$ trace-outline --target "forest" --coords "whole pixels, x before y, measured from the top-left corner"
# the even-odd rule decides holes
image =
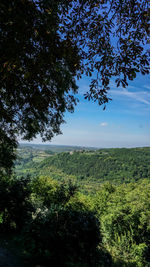
[[[16,161],[16,166],[11,180],[4,177],[1,180],[1,188],[0,225],[2,233],[7,233],[8,239],[8,244],[12,243],[12,245],[20,254],[24,266],[66,266],[149,266],[150,258],[150,178],[148,171],[150,167],[150,148],[146,147],[142,148],[121,149],[75,150],[60,153],[37,147],[20,146],[18,150],[18,157]],[[95,164],[93,170],[89,174],[89,169],[93,168],[91,164]],[[104,179],[101,178],[105,173],[109,173]],[[115,181],[115,172],[118,178]],[[122,178],[127,176],[127,180]],[[133,176],[136,171],[138,173]]]
[[[60,145],[61,153],[57,153],[59,147],[48,147],[52,150],[38,150],[33,147],[23,147],[22,145],[18,151],[18,159],[16,162],[16,173],[18,176],[31,174],[32,176],[41,175],[45,175],[58,180],[67,180],[67,176],[70,180],[71,178],[82,186],[83,185],[84,190],[93,187],[94,192],[98,188],[101,183],[107,181],[116,184],[134,182],[139,180],[143,178],[150,178],[150,147],[138,148],[133,148],[129,149],[125,148],[103,149],[88,148],[76,147],[70,147],[70,152],[66,146],[66,152]]]

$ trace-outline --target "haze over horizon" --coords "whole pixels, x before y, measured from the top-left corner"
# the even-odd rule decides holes
[[[64,118],[66,123],[61,126],[62,134],[53,138],[51,142],[47,142],[44,144],[60,145],[81,146],[106,148],[115,147],[133,147],[150,146],[150,121],[149,117],[150,111],[150,77],[139,75],[134,81],[130,82],[128,87],[126,88],[119,87],[117,88],[114,81],[111,81],[111,89],[108,95],[113,99],[107,104],[106,111],[96,103],[89,102],[85,100],[83,95],[88,89],[88,85],[89,83],[88,78],[83,78],[78,82],[79,88],[79,92],[77,96],[80,101],[75,108],[74,113],[66,112]],[[31,143],[43,144],[41,138],[37,136]],[[22,140],[21,143],[30,143]]]

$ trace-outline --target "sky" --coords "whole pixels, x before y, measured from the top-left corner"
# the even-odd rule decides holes
[[[74,113],[66,112],[64,118],[66,123],[61,126],[62,134],[53,138],[51,142],[46,142],[46,144],[61,145],[68,145],[83,146],[104,148],[119,147],[133,147],[150,146],[150,76],[144,76],[139,74],[137,78],[134,81],[130,82],[128,88],[116,87],[115,83],[112,79],[110,85],[111,88],[108,95],[113,99],[107,105],[105,110],[96,103],[85,100],[83,94],[89,89],[89,79],[84,78],[78,82],[79,90],[78,96],[79,102],[75,109]],[[39,136],[30,143],[38,144],[42,143],[41,138]]]

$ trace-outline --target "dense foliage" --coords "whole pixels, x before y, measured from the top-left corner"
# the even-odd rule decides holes
[[[13,232],[19,243],[22,248],[23,254],[26,259],[27,264],[40,264],[47,267],[50,264],[54,266],[60,265],[65,267],[78,266],[92,267],[99,266],[134,266],[143,267],[148,266],[150,259],[150,189],[149,172],[145,171],[150,165],[149,160],[150,148],[118,149],[103,149],[95,151],[89,151],[67,152],[49,156],[44,150],[40,150],[24,147],[18,150],[23,159],[18,159],[17,163],[18,173],[18,178],[7,179],[4,177],[1,181],[1,187],[0,196],[1,200],[0,213],[0,226],[3,232]],[[103,174],[108,173],[108,176],[103,179],[98,176],[94,177],[95,172],[90,176],[86,175],[93,166],[98,166],[97,175],[99,175],[100,169]],[[27,170],[26,178],[22,178],[20,174]],[[81,177],[77,171],[83,172]],[[92,190],[86,190],[92,185]],[[101,181],[97,187],[97,180]],[[64,172],[56,168],[60,167]],[[107,179],[109,182],[101,182]],[[76,175],[71,175],[71,171]],[[76,181],[80,181],[77,186]],[[122,177],[128,177],[123,180]],[[45,155],[46,159],[42,160]],[[31,177],[27,175],[29,172]],[[82,183],[84,179],[86,183]]]
[[[45,177],[41,177],[30,180],[29,177],[27,179],[21,178],[19,180],[3,178],[0,185],[1,189],[0,194],[0,198],[2,200],[0,207],[0,230],[7,233],[12,233],[16,236],[20,246],[23,248],[24,254],[28,259],[28,264],[42,264],[42,266],[87,266],[94,266],[106,260],[106,267],[111,262],[111,258],[104,248],[98,250],[98,246],[102,241],[101,235],[99,229],[99,221],[94,212],[82,199],[80,201],[80,195],[78,195],[76,186],[71,183],[59,184],[57,182]]]
[[[18,134],[29,141],[39,133],[43,139],[51,139],[54,134],[60,133],[60,125],[63,121],[63,115],[66,110],[73,111],[73,107],[76,103],[76,99],[73,95],[77,90],[77,88],[74,77],[78,68],[79,62],[78,49],[70,40],[62,38],[58,33],[59,25],[59,12],[62,7],[63,11],[64,4],[59,1],[22,1],[18,0],[12,1],[0,1],[0,71],[1,75],[0,86],[0,150],[3,150],[3,144],[11,140],[11,147],[7,146],[7,151],[11,164],[15,154],[12,154],[12,148],[16,147]],[[3,153],[0,153],[0,161],[3,161]],[[11,169],[12,164],[6,167],[4,163],[3,168],[8,167]],[[50,13],[49,9],[53,9],[53,12]]]
[[[125,261],[129,263],[133,263],[137,266],[147,266],[147,262],[149,262],[150,244],[149,220],[150,190],[150,184],[146,179],[141,182],[137,183],[131,183],[127,185],[123,185],[116,187],[109,184],[104,185],[102,189],[97,194],[95,198],[95,206],[101,225],[101,232],[103,236],[103,242],[112,256],[119,260],[120,262]]]
[[[38,264],[45,267],[50,265],[55,266],[82,266],[86,267],[105,266],[137,266],[141,267],[148,266],[150,250],[150,184],[149,180],[144,180],[134,183],[124,184],[117,186],[107,183],[102,184],[98,192],[94,195],[83,195],[73,182],[61,183],[44,176],[33,178],[8,179],[5,177],[1,180],[0,189],[0,198],[2,201],[0,207],[0,227],[1,231],[13,234],[19,245],[22,249],[24,257],[28,266]]]
[[[59,7],[59,1],[39,1],[39,4],[34,1],[15,1],[0,1],[0,21],[1,71],[1,83],[0,87],[1,101],[1,127],[9,136],[10,130],[14,133],[22,134],[25,139],[30,139],[40,132],[43,138],[51,138],[54,132],[59,134],[59,126],[62,121],[62,113],[67,109],[72,111],[75,98],[67,93],[72,89],[75,93],[77,87],[73,78],[76,73],[76,66],[79,62],[79,59],[76,47],[68,40],[62,39],[58,33],[59,21],[59,9],[63,7],[63,3]],[[48,9],[53,9],[50,15]]]

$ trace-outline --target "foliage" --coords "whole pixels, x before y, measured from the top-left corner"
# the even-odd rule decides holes
[[[149,73],[149,61],[148,54],[146,49],[147,39],[149,40],[149,16],[150,10],[148,0],[138,1],[140,0],[129,1],[125,0],[121,1],[117,0],[102,0],[88,1],[76,0],[74,1],[69,1],[68,5],[66,5],[66,13],[61,13],[61,32],[78,46],[81,57],[81,70],[79,77],[84,73],[89,77],[93,76],[91,80],[90,90],[85,94],[85,98],[96,101],[100,104],[105,104],[109,101],[108,92],[110,88],[110,79],[115,76],[116,78],[116,85],[126,87],[129,80],[133,80],[138,72],[139,72],[145,75]]]
[[[7,147],[7,153],[12,162],[14,158],[14,153],[12,156],[12,147],[16,148],[16,141],[19,134],[25,139],[30,140],[40,133],[43,140],[50,139],[56,134],[60,134],[60,124],[63,123],[63,113],[67,110],[73,112],[73,107],[76,103],[76,98],[72,95],[78,90],[74,78],[80,61],[77,48],[70,40],[62,38],[58,33],[59,21],[59,10],[65,5],[60,1],[22,1],[18,0],[12,1],[0,1],[0,71],[1,75],[0,92],[0,127],[2,133],[0,143],[0,149],[3,150],[3,143],[7,143],[11,140],[11,149]],[[52,8],[52,12],[48,11]],[[5,168],[5,163],[2,167]]]
[[[49,178],[50,177],[43,176],[38,177],[40,178],[34,178],[31,183],[32,191],[33,195],[38,196],[38,199],[40,199],[45,207],[45,205],[47,206],[51,204],[49,203],[57,204],[61,203],[61,205],[65,205],[75,193],[77,190],[77,186],[70,181],[61,183],[56,182],[56,181]]]
[[[14,178],[11,179],[7,177],[4,177],[0,179],[0,215],[1,219],[0,226],[1,230],[8,231],[12,231],[10,230],[17,231],[15,230],[20,231],[26,220],[28,220],[33,210],[32,203],[31,205],[30,198],[31,191],[30,184],[30,180],[28,176],[28,178],[12,179]]]
[[[17,143],[13,136],[8,135],[10,134],[5,135],[7,134],[1,129],[0,130],[0,179],[1,177],[1,176],[10,174],[13,166],[14,165],[14,161],[16,158],[16,154],[14,149],[18,148],[17,147]]]
[[[28,259],[33,265],[38,264],[44,266],[55,265],[66,266],[94,266],[125,266],[137,266],[141,267],[148,266],[150,250],[150,183],[148,179],[143,179],[137,182],[118,185],[113,185],[109,182],[102,184],[96,194],[82,194],[73,182],[60,182],[51,179],[45,176],[31,178],[22,178],[18,179],[2,177],[0,187],[0,225],[2,232],[14,232],[17,237],[19,243]]]
[[[58,33],[59,15],[58,17],[59,7],[59,1],[40,1],[39,3],[34,1],[1,1],[0,8],[1,60],[1,76],[2,76],[0,89],[1,95],[1,127],[4,131],[7,124],[13,132],[18,134],[22,134],[24,138],[29,140],[40,133],[43,139],[50,139],[54,133],[59,133],[59,125],[63,121],[62,116],[63,112],[67,109],[72,112],[75,98],[68,93],[71,89],[75,92],[77,87],[73,78],[76,73],[76,69],[75,65],[78,65],[79,59],[76,47],[68,40],[62,39]],[[49,9],[53,10],[50,15]],[[61,6],[63,7],[63,2]]]
[[[95,196],[95,207],[97,215],[100,221],[101,227],[101,233],[103,237],[103,243],[113,257],[121,262],[122,261],[128,263],[133,263],[137,266],[145,266],[149,260],[150,241],[149,222],[150,189],[150,184],[146,179],[138,183],[132,183],[127,185],[123,185],[116,187],[111,191],[108,191],[106,186]],[[107,192],[107,198],[105,197]]]
[[[91,212],[84,211],[86,212],[73,211],[71,208],[67,209],[61,206],[53,205],[51,204],[47,210],[41,210],[34,219],[32,223],[30,223],[25,233],[25,245],[30,253],[35,256],[42,261],[52,264],[52,266],[88,266],[89,263],[91,267],[94,266],[96,249],[99,241],[99,230],[97,222],[95,218]]]
[[[39,172],[43,175],[43,189],[45,184],[44,180],[51,176],[60,183],[60,176],[66,180],[74,174],[80,185],[79,192],[72,196],[66,204],[66,207],[74,211],[80,211],[84,212],[87,210],[95,212],[100,224],[100,231],[102,238],[102,243],[100,243],[100,252],[102,248],[110,253],[113,259],[113,266],[146,266],[150,260],[149,256],[150,250],[150,233],[149,231],[150,215],[149,211],[150,207],[149,167],[150,149],[146,148],[118,149],[102,149],[94,151],[84,151],[69,153],[63,153],[52,156],[35,165],[35,173],[32,161],[28,171],[33,170],[34,175]],[[101,183],[106,179],[107,183]],[[107,262],[104,256],[105,265]],[[86,190],[86,195],[82,193]],[[49,175],[44,179],[44,176]],[[143,177],[147,178],[144,181]],[[122,184],[117,186],[115,184]],[[103,257],[101,259],[103,263]]]
[[[42,266],[49,266],[50,264],[53,266],[80,266],[96,266],[94,265],[106,261],[106,267],[111,262],[111,258],[105,249],[98,249],[98,246],[101,242],[101,238],[99,228],[99,222],[93,211],[89,206],[85,196],[82,197],[81,194],[77,194],[77,189],[75,185],[70,182],[65,184],[56,182],[45,177],[41,177],[32,179],[28,178],[23,178],[17,179],[4,177],[1,181],[1,186],[0,197],[1,201],[0,206],[0,224],[1,230],[6,233],[15,233],[15,238],[19,243],[28,259],[28,264],[42,264]]]

